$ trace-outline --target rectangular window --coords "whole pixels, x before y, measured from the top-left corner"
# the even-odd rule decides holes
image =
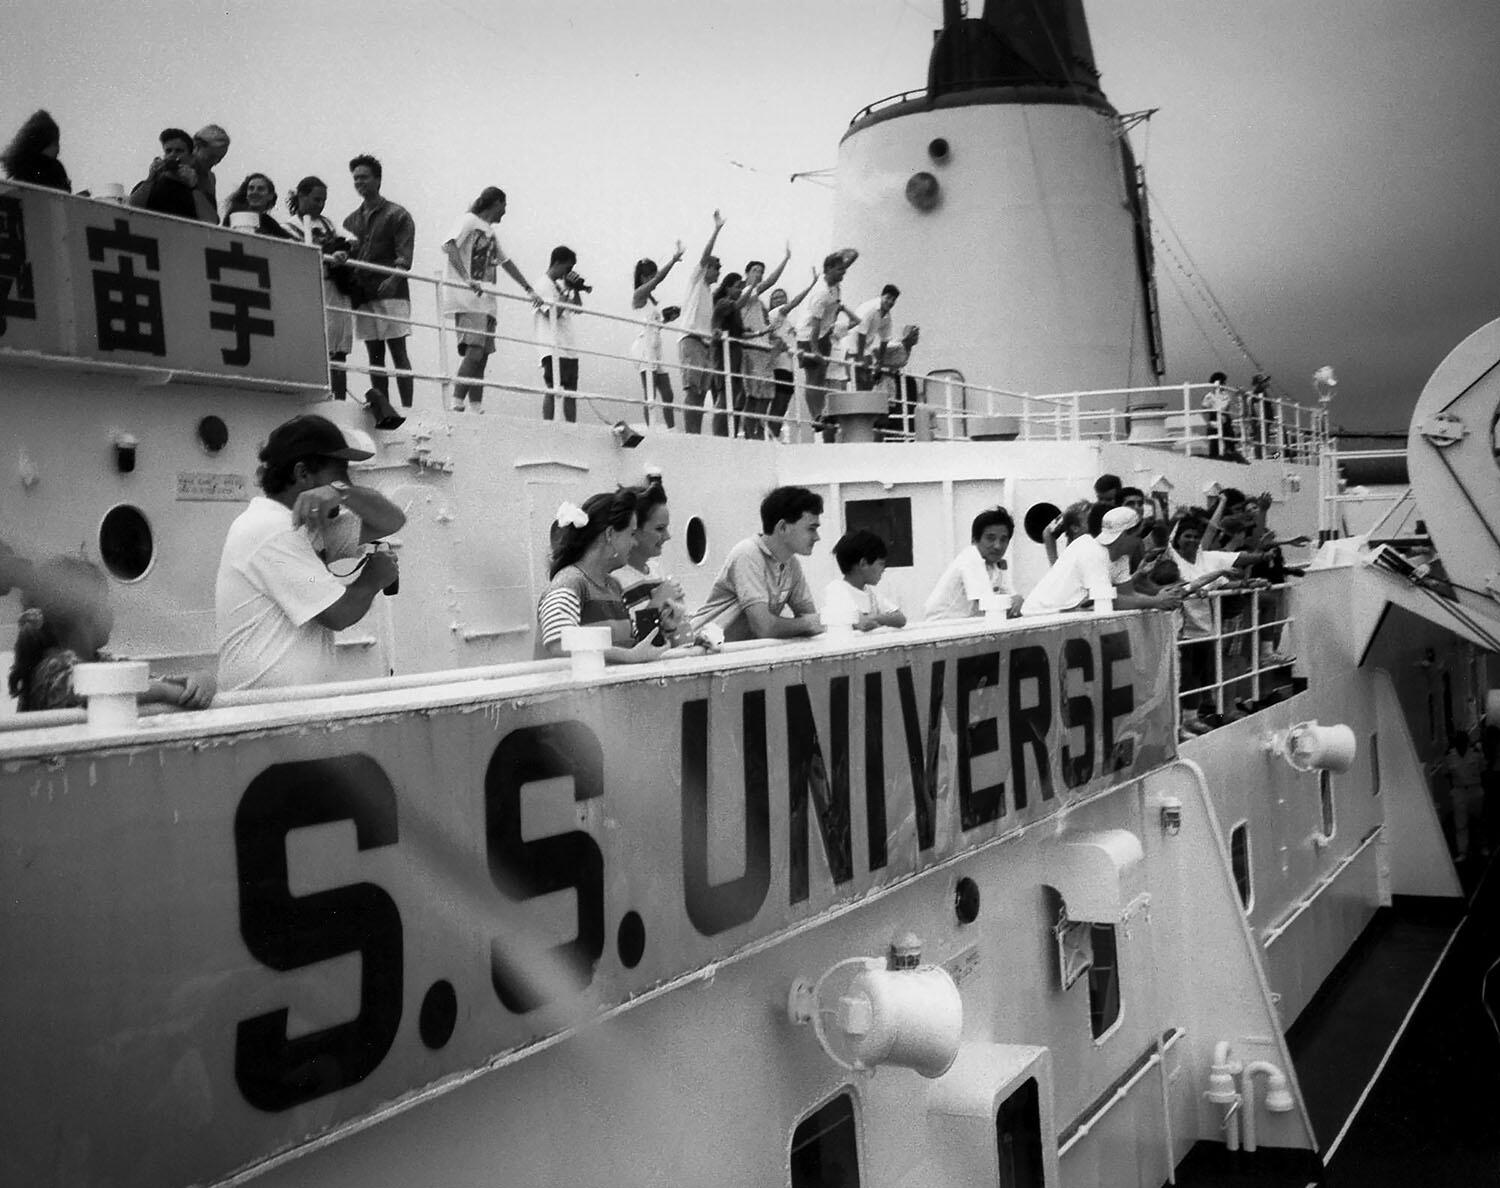
[[[1332,772],[1323,769],[1319,773],[1320,821],[1322,838],[1326,841],[1334,837],[1336,825],[1332,778]]]
[[[1378,797],[1381,793],[1381,773],[1378,732],[1371,732],[1370,739],[1371,773],[1372,785],[1372,795]]]
[[[1251,870],[1250,840],[1248,833],[1248,821],[1242,821],[1231,829],[1230,842],[1232,872],[1243,908],[1248,914],[1253,904],[1253,886]]]
[[[910,498],[896,498],[861,500],[847,500],[844,504],[844,519],[846,531],[867,530],[880,537],[887,545],[887,567],[892,569],[913,566],[912,514]]]
[[[1093,958],[1088,977],[1090,1022],[1092,1035],[1096,1041],[1106,1036],[1120,1020],[1121,1004],[1115,926],[1095,924],[1091,926]]]
[[[856,1122],[852,1096],[845,1091],[806,1117],[796,1128],[792,1138],[790,1157],[790,1188],[858,1188],[860,1181]]]

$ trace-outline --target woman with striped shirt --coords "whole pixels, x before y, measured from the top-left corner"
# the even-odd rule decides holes
[[[638,495],[634,489],[624,488],[591,496],[581,507],[565,502],[559,507],[552,530],[550,582],[538,601],[538,658],[563,657],[561,642],[563,629],[572,626],[609,626],[613,644],[603,653],[607,663],[638,663],[656,659],[662,654],[655,644],[659,627],[637,642],[621,588],[611,573],[623,566],[636,542],[635,512]]]

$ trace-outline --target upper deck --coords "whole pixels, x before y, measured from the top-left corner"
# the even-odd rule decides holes
[[[1275,493],[1280,525],[1310,534],[1322,526],[1317,496],[1328,480],[1322,411],[1279,405],[1242,466],[1206,456],[1211,442],[1194,385],[1033,396],[965,382],[939,366],[902,375],[879,441],[818,444],[799,389],[783,432],[787,443],[669,432],[643,400],[630,349],[640,322],[587,309],[574,314],[581,369],[579,424],[541,421],[533,352],[538,332],[530,307],[500,292],[500,349],[487,380],[489,416],[451,412],[447,399],[456,360],[451,331],[436,314],[437,280],[413,276],[412,356],[416,379],[415,410],[400,431],[375,432],[358,403],[327,401],[322,283],[314,249],[6,182],[2,189],[9,309],[0,355],[12,396],[14,488],[0,506],[0,539],[30,556],[80,546],[111,573],[119,652],[185,665],[213,653],[212,583],[220,540],[255,488],[256,450],[271,427],[315,401],[319,411],[372,436],[377,457],[356,468],[409,514],[400,540],[404,592],[339,639],[350,677],[482,666],[528,658],[548,524],[558,503],[661,469],[672,501],[675,535],[661,561],[694,601],[703,597],[726,550],[755,529],[755,505],[769,486],[800,482],[824,494],[826,541],[858,521],[905,533],[910,559],[892,566],[885,586],[914,613],[981,507],[1003,504],[1020,520],[1035,503],[1070,503],[1104,470],[1142,487],[1173,488],[1173,503],[1196,502],[1209,482]],[[1023,537],[1010,550],[1018,584],[1024,589],[1046,569],[1041,548]],[[806,564],[815,589],[837,572],[822,552]],[[644,435],[633,449],[613,428],[623,422]],[[367,367],[351,359],[351,389],[361,391]],[[846,437],[874,417],[854,411]],[[15,615],[0,614],[1,645]]]

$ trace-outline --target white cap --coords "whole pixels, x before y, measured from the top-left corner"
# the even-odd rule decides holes
[[[1139,521],[1139,516],[1133,509],[1126,507],[1118,507],[1112,509],[1104,515],[1099,533],[1096,538],[1101,545],[1110,545],[1124,533],[1133,529]]]

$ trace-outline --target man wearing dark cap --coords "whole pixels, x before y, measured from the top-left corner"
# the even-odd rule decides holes
[[[215,590],[220,690],[306,685],[337,679],[333,634],[363,619],[377,595],[399,579],[395,557],[389,552],[373,552],[348,585],[329,571],[325,561],[353,555],[360,546],[399,530],[406,520],[403,513],[378,492],[348,483],[348,462],[369,459],[373,452],[350,445],[339,428],[324,417],[303,414],[277,426],[259,455],[262,491],[230,527],[221,555]]]

